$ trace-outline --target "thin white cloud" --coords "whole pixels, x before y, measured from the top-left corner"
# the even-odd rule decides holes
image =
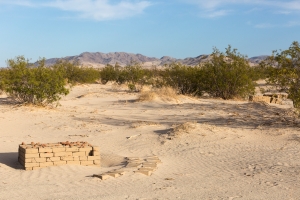
[[[143,13],[144,10],[152,4],[148,1],[144,0],[136,1],[138,0],[120,0],[116,3],[114,3],[110,0],[49,0],[44,2],[31,0],[0,0],[0,4],[8,4],[22,6],[48,7],[65,11],[73,12],[74,13],[81,18],[91,19],[100,21],[105,20],[120,19],[129,17],[137,15]]]
[[[200,8],[202,13],[203,13],[208,16],[211,15],[213,16],[213,13],[224,10],[224,7],[229,8],[227,7],[239,5],[255,6],[255,10],[261,7],[266,7],[275,9],[277,13],[286,14],[296,13],[300,13],[300,0],[288,0],[284,1],[278,0],[208,0],[210,1],[204,0],[187,0],[183,2],[186,2],[192,4],[198,5]]]
[[[221,17],[227,15],[232,11],[228,10],[213,10],[215,11],[211,11],[204,13],[202,13],[202,16],[209,18],[214,18]]]
[[[0,0],[0,4],[12,5],[21,6],[33,7],[37,6],[35,4],[28,0]]]
[[[44,5],[51,7],[56,8],[61,10],[77,12],[80,17],[98,20],[102,20],[117,19],[129,17],[142,13],[145,9],[151,5],[148,1],[131,2],[129,1],[120,1],[119,3],[113,4],[106,0],[56,0]]]

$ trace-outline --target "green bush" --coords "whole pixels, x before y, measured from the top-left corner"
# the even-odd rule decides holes
[[[192,66],[186,66],[179,63],[173,63],[169,65],[166,65],[162,73],[162,81],[161,85],[165,86],[169,86],[173,88],[181,94],[186,94],[201,95],[203,90],[204,90],[203,85],[203,73],[202,69],[198,66],[190,67]]]
[[[68,95],[69,90],[65,88],[65,81],[63,71],[56,69],[45,67],[44,63],[44,59],[38,61],[38,67],[30,66],[28,62],[23,56],[16,57],[18,58],[8,60],[8,76],[5,82],[5,90],[13,99],[19,103],[25,103],[43,106],[50,104],[57,101],[61,98],[61,95]]]
[[[81,83],[79,84],[90,83],[95,83],[96,81],[100,79],[100,71],[96,69],[93,68],[80,66],[79,63],[75,62],[71,62],[64,60],[59,60],[51,67],[58,70],[62,72],[65,79],[67,79],[68,83],[74,84]]]
[[[116,65],[115,66],[109,65],[102,69],[100,73],[102,83],[105,84],[109,81],[113,81],[119,84],[128,84],[128,87],[130,91],[137,91],[137,85],[142,86],[146,84],[151,84],[152,71],[147,69],[144,69],[140,64],[136,63],[131,63],[130,65],[123,67]]]
[[[121,67],[117,66],[107,65],[107,66],[103,68],[100,72],[101,82],[103,84],[105,84],[110,81],[116,81],[118,78],[120,73]]]
[[[261,63],[261,66],[269,70],[267,82],[279,88],[283,92],[288,92],[289,96],[293,101],[295,107],[300,109],[300,50],[300,46],[298,42],[294,41],[291,45],[288,50],[280,51],[273,51],[272,56],[268,57],[268,59]]]
[[[231,99],[235,97],[242,98],[254,93],[254,83],[252,79],[252,71],[250,66],[246,57],[238,53],[236,49],[232,50],[230,44],[224,53],[220,52],[218,49],[214,48],[212,55],[212,59],[204,64],[203,67],[204,78],[203,82],[206,92],[215,97],[220,97],[223,99]]]
[[[5,89],[5,83],[8,78],[8,70],[6,68],[2,68],[1,70],[0,68],[0,95]]]

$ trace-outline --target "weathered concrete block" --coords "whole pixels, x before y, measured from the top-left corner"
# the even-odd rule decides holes
[[[70,156],[66,157],[61,157],[61,160],[64,161],[74,161],[74,157]]]
[[[23,158],[27,159],[25,158],[38,158],[41,156],[37,153],[33,154],[25,154],[24,153]],[[20,157],[22,157],[22,154],[20,154]]]
[[[52,153],[53,151],[53,149],[48,147],[49,148],[40,148],[38,149],[39,153]]]
[[[66,157],[74,155],[71,153],[73,152],[56,152],[52,154],[55,156],[53,157]]]
[[[79,159],[81,161],[87,161],[88,159],[88,157],[86,156],[80,156]]]
[[[80,161],[81,165],[90,166],[90,165],[94,165],[94,162],[92,161]]]
[[[55,166],[59,166],[68,164],[67,163],[67,161],[54,161],[53,164]]]
[[[96,151],[100,151],[100,148],[98,146],[94,146],[93,145],[92,150]]]
[[[98,156],[88,156],[88,160],[91,161],[95,160],[99,160],[101,158]]]
[[[36,148],[28,148],[23,151],[26,155],[28,152],[28,154],[32,154],[39,153],[38,149]]]
[[[42,163],[38,163],[40,164],[40,167],[47,167],[52,166],[55,164],[52,162],[46,162]]]
[[[152,174],[152,170],[137,170],[139,171],[135,171],[135,173],[139,173],[149,176]]]
[[[93,163],[94,161],[94,165],[101,165],[101,161],[99,160],[94,160]]]
[[[45,158],[33,158],[32,157],[31,162],[38,163],[42,162],[46,162],[48,160]]]
[[[53,151],[53,153],[60,152],[66,152],[66,148],[64,147],[56,147],[52,149]]]
[[[84,152],[89,152],[93,150],[93,148],[91,147],[85,147],[83,148],[79,148],[79,152],[86,151]]]
[[[66,147],[65,150],[66,148],[66,152],[78,152],[79,150],[79,148],[77,147]]]
[[[40,163],[25,163],[24,167],[25,165],[25,168],[30,167],[39,167],[40,165]]]
[[[76,156],[86,156],[86,152],[73,152],[73,154],[71,154],[75,157]]]
[[[51,158],[47,158],[46,162],[50,162],[59,161],[61,160],[61,157],[49,157]]]
[[[67,161],[67,164],[74,165],[80,165],[82,163],[79,161]]]
[[[44,168],[46,167],[34,167],[31,169],[35,170]]]
[[[100,152],[98,151],[93,150],[92,152],[92,156],[100,156]]]
[[[47,157],[53,157],[53,153],[40,153],[40,157],[42,158]],[[27,155],[27,154],[26,153],[26,155]]]
[[[122,175],[118,174],[120,173],[112,172],[108,172],[104,174],[107,175],[108,175],[112,177],[116,178]]]

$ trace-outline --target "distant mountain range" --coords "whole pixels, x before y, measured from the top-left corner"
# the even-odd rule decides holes
[[[79,55],[75,56],[70,56],[62,58],[52,58],[46,60],[46,65],[54,65],[57,60],[62,59],[70,61],[76,61],[85,66],[96,67],[103,67],[108,64],[113,65],[117,63],[122,66],[128,65],[134,61],[140,63],[145,67],[158,66],[162,66],[165,64],[169,64],[175,62],[181,63],[185,65],[193,66],[206,61],[210,59],[210,55],[200,55],[196,57],[190,57],[182,59],[177,59],[172,57],[166,56],[161,57],[163,58],[148,57],[141,54],[136,54],[123,52],[105,53],[95,52],[97,53],[84,52]],[[259,56],[255,57],[249,58],[250,65],[257,65],[260,61],[264,60],[267,56]]]

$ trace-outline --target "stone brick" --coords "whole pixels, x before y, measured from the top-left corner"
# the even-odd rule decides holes
[[[28,167],[39,167],[40,165],[40,163],[25,163],[25,165],[23,165],[27,168]]]
[[[67,161],[55,161],[53,162],[54,166],[66,165],[67,163]]]
[[[86,156],[86,152],[73,152],[73,156],[75,157],[76,156]]]
[[[33,167],[33,171],[34,170],[45,168],[46,167]]]
[[[25,148],[25,152],[24,150],[25,154],[29,153],[30,154],[39,153],[38,149],[36,148],[27,148],[26,150]]]
[[[79,148],[77,147],[65,147],[67,153],[68,152],[78,152],[79,150]]]
[[[49,159],[48,157],[46,161],[49,162],[60,161],[61,159],[61,157],[50,157]]]
[[[52,149],[53,153],[60,152],[65,152],[66,150],[66,148],[64,147],[55,147]]]
[[[155,163],[143,163],[143,167],[152,167],[156,168],[157,166],[157,164]]]
[[[93,150],[92,147],[86,147],[82,148],[79,148],[79,152],[86,151],[84,152],[89,152]]]
[[[161,163],[161,160],[157,159],[146,159],[147,162],[152,163]]]
[[[55,164],[52,162],[46,162],[42,163],[38,163],[40,164],[40,167],[45,167],[52,166]]]
[[[72,156],[72,152],[57,152],[53,153],[54,157],[65,157]]]
[[[139,171],[135,171],[135,173],[141,173],[145,175],[149,176],[153,173],[152,172],[151,170],[137,170]]]
[[[82,163],[79,161],[67,161],[67,164],[76,165],[80,165]]]
[[[41,158],[46,157],[53,157],[53,153],[40,153],[40,156]],[[27,155],[27,154],[26,153],[26,155]]]
[[[52,148],[43,148],[41,147],[38,149],[39,153],[52,153],[53,152]]]
[[[34,169],[31,167],[26,167],[24,168],[26,171],[30,171]]]
[[[93,150],[92,153],[93,156],[100,156],[100,152],[98,151]]]
[[[93,177],[97,177],[101,179],[101,180],[105,180],[111,177],[112,176],[110,176],[106,174],[94,174]]]
[[[37,163],[42,162],[46,162],[46,158],[32,158],[32,160],[31,158],[32,162]]]
[[[94,160],[93,163],[94,161],[94,165],[100,165],[101,163],[101,161],[99,160]]]
[[[80,157],[73,157],[73,160],[76,161],[80,161]]]
[[[66,161],[74,161],[74,157],[70,156],[66,157],[61,157],[61,160]]]
[[[94,165],[94,162],[92,161],[80,161],[81,165],[89,166],[90,165]]]
[[[129,163],[125,166],[128,167],[138,167],[142,165],[141,163]]]
[[[115,178],[116,178],[122,175],[118,174],[120,173],[112,172],[108,172],[104,174],[107,175],[114,177]]]
[[[88,157],[86,156],[80,156],[79,159],[81,161],[87,161],[88,159]]]
[[[94,160],[99,160],[101,158],[98,156],[88,156],[88,159],[89,161]]]
[[[37,153],[35,154],[25,154],[24,157],[25,159],[30,158],[38,158],[41,156]],[[22,157],[22,156],[21,155],[21,157]]]
[[[94,146],[91,148],[95,151],[100,151],[100,148],[98,146]]]

